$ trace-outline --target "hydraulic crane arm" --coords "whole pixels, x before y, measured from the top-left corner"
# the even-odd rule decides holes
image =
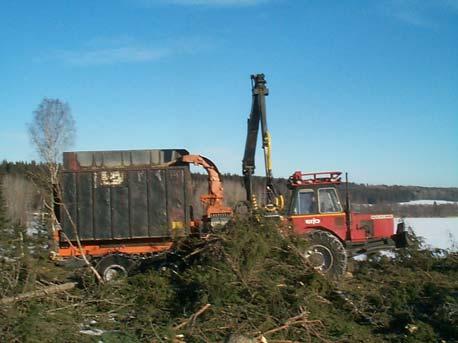
[[[183,155],[180,160],[181,162],[194,164],[203,167],[206,171],[208,175],[208,194],[200,196],[201,202],[205,205],[206,215],[209,218],[216,216],[226,216],[228,217],[232,215],[232,209],[223,205],[224,193],[220,172],[214,163],[208,158],[198,155]]]
[[[266,206],[282,207],[278,203],[277,194],[273,185],[273,180],[271,156],[271,137],[267,127],[266,106],[265,98],[268,94],[268,89],[266,86],[266,81],[263,74],[251,75],[252,87],[252,105],[250,115],[248,121],[247,135],[242,168],[243,172],[247,199],[254,206],[256,201],[253,191],[252,179],[255,169],[255,158],[259,126],[261,126],[262,140],[262,145],[264,156],[266,180],[267,202]]]

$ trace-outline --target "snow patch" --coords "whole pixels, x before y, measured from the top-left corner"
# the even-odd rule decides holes
[[[458,202],[456,201],[436,200],[411,200],[413,201],[404,202],[400,202],[397,204],[404,205],[434,205],[435,202],[437,205],[450,204],[458,204]]]
[[[405,218],[406,227],[411,227],[416,235],[425,239],[425,244],[432,248],[448,249],[457,248],[458,232],[458,217],[448,217],[444,218]]]

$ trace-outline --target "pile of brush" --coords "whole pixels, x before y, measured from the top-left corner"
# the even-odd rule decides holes
[[[239,219],[221,231],[210,233],[204,243],[201,239],[190,239],[180,242],[176,254],[170,255],[168,260],[135,275],[112,283],[98,284],[90,272],[83,275],[77,287],[57,293],[36,293],[37,285],[64,282],[61,271],[44,259],[33,259],[31,255],[15,275],[19,295],[11,289],[5,294],[9,300],[0,305],[0,336],[4,341],[81,342],[227,342],[232,343],[279,342],[412,342],[453,341],[458,335],[458,262],[456,252],[430,251],[417,244],[390,257],[377,254],[364,262],[354,262],[353,275],[345,278],[336,284],[309,267],[302,254],[308,243],[301,238],[280,230],[274,223],[245,219]],[[0,275],[0,284],[7,282],[13,274],[4,269]],[[21,292],[32,296],[20,297]]]
[[[310,269],[301,252],[306,249],[306,242],[296,236],[281,232],[272,223],[244,220],[228,226],[222,231],[210,235],[203,246],[200,241],[187,241],[182,243],[177,253],[181,256],[181,263],[169,263],[167,267],[131,277],[123,287],[123,297],[131,298],[135,305],[130,307],[129,319],[125,322],[125,328],[139,327],[142,333],[154,340],[177,337],[186,342],[221,342],[239,337],[250,337],[253,342],[306,341],[313,338],[327,340],[322,320],[312,317],[309,306],[314,307],[331,303],[325,299],[331,292],[332,287],[328,281]]]

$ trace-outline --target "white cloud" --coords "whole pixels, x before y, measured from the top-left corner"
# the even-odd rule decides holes
[[[192,37],[165,41],[160,43],[142,43],[136,42],[133,38],[126,36],[118,37],[95,37],[85,42],[80,49],[60,51],[54,53],[53,57],[68,64],[81,66],[104,65],[108,65],[124,63],[144,63],[157,61],[175,55],[187,55],[196,53],[207,49],[211,45],[209,42],[198,37]]]
[[[410,25],[428,28],[436,27],[439,24],[437,18],[438,13],[446,13],[452,15],[458,13],[458,0],[389,0],[382,3],[381,8],[386,15],[390,16]]]
[[[121,63],[130,63],[155,61],[165,57],[171,54],[170,49],[135,47],[123,46],[125,47],[92,49],[75,51],[65,51],[58,53],[58,57],[65,62],[70,64],[86,66],[91,65],[116,64]]]
[[[137,0],[137,2],[143,5],[169,4],[174,5],[194,6],[221,7],[233,7],[252,6],[256,5],[270,1],[271,0]]]
[[[399,20],[411,25],[423,27],[433,27],[434,25],[432,21],[426,16],[415,10],[409,9],[397,9],[391,13],[392,16]]]
[[[444,4],[445,5],[452,9],[456,11],[458,11],[458,0],[442,0]]]
[[[169,2],[177,4],[188,5],[196,5],[217,6],[249,6],[256,5],[267,1],[265,0],[169,0]]]

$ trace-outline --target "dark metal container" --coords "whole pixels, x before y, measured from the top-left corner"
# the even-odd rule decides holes
[[[74,241],[76,229],[82,241],[121,240],[152,238],[167,238],[186,234],[190,224],[191,182],[189,166],[172,164],[181,156],[189,153],[185,150],[168,150],[99,151],[95,152],[64,152],[64,169],[61,174],[62,204],[60,214],[63,234],[61,239]]]

